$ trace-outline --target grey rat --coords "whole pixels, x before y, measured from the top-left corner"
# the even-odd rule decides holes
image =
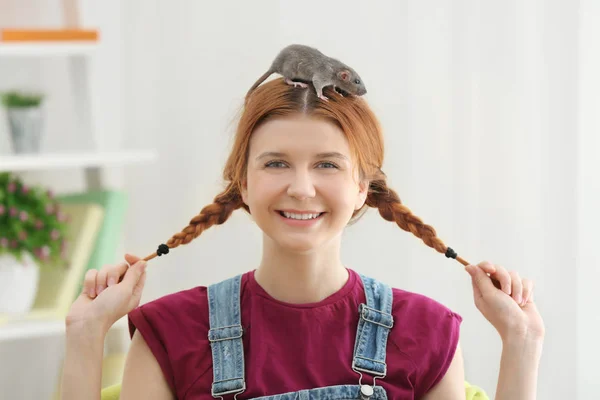
[[[348,93],[359,96],[367,92],[364,84],[361,78],[353,69],[336,59],[327,56],[315,48],[298,44],[292,44],[281,50],[269,68],[254,84],[248,91],[247,96],[272,74],[277,73],[285,77],[285,82],[291,85],[306,88],[309,81],[315,88],[317,96],[324,100],[328,100],[322,93],[324,87],[333,86],[334,92],[336,87]]]

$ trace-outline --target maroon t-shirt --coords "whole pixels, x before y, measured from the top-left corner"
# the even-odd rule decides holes
[[[359,318],[358,305],[366,302],[362,282],[357,272],[349,269],[349,279],[340,290],[318,303],[295,305],[279,301],[270,296],[254,279],[254,270],[244,273],[241,282],[241,304],[245,363],[246,391],[238,396],[239,400],[313,388],[346,384],[358,384],[359,375],[351,369],[357,327]],[[210,395],[213,376],[211,347],[208,340],[209,320],[206,286],[200,286],[162,297],[138,307],[129,314],[129,325],[131,337],[138,328],[159,363],[167,381],[178,399],[215,399]],[[375,382],[385,389],[389,399],[419,399],[443,377],[451,362],[458,344],[461,316],[428,297],[394,288],[392,313],[395,323],[389,334],[386,354],[387,376]],[[367,374],[362,382],[372,384],[372,378]]]

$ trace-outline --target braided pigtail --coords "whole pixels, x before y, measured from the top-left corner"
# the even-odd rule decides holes
[[[366,200],[366,204],[371,207],[378,209],[381,216],[387,221],[394,222],[401,228],[412,233],[423,241],[428,246],[443,254],[447,257],[456,259],[466,267],[469,263],[457,255],[453,249],[445,245],[437,236],[435,229],[429,225],[425,224],[421,219],[412,213],[410,209],[403,205],[398,195],[395,191],[388,187],[384,179],[371,181],[369,193]]]
[[[215,197],[212,204],[207,205],[201,210],[199,214],[192,218],[187,226],[180,232],[173,235],[167,242],[167,244],[161,244],[158,248],[156,252],[144,258],[147,261],[164,254],[168,254],[170,249],[177,247],[182,244],[187,244],[199,236],[204,231],[214,225],[219,225],[224,223],[236,209],[243,207],[244,205],[241,195],[236,185],[230,184],[227,189]]]

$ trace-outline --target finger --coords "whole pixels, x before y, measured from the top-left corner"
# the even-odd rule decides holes
[[[145,270],[147,262],[143,260],[140,260],[134,264],[128,269],[122,282],[130,287],[132,291],[138,283]]]
[[[484,261],[478,264],[478,265],[490,276],[496,272],[496,267],[491,263],[487,261]],[[496,288],[501,290],[501,284],[496,278],[492,278],[493,283]]]
[[[522,300],[522,295],[523,287],[521,278],[517,271],[510,271],[509,274],[511,278],[512,290],[512,292],[511,297],[518,303],[516,304],[521,304]]]
[[[524,280],[523,278],[523,298],[522,305],[524,305],[531,301],[533,301],[533,292],[534,282],[529,279],[525,278]]]
[[[472,265],[468,265],[465,267],[465,271],[470,275],[472,279],[471,280],[475,300],[482,297],[481,291],[480,290],[476,283],[474,278],[475,278],[474,272],[473,272],[476,267]]]
[[[495,265],[496,271],[491,275],[499,281],[501,285],[501,290],[507,294],[507,295],[511,295],[511,291],[512,287],[511,282],[511,278],[507,270],[503,267],[499,265]]]
[[[112,267],[108,270],[107,281],[107,286],[109,287],[119,282],[120,278],[124,275],[129,267],[127,263],[126,262],[122,262]]]
[[[106,287],[106,283],[108,271],[109,266],[104,266],[98,273],[96,277],[96,294],[99,295]]]
[[[147,274],[145,270],[144,268],[144,270],[133,290],[132,293],[134,297],[138,298],[138,303],[141,296],[145,283]]]
[[[141,258],[131,254],[127,253],[124,258],[125,258],[126,262],[128,262],[130,266],[141,260]]]
[[[96,297],[96,275],[98,271],[94,269],[92,269],[87,271],[84,278],[83,289],[83,293],[88,295],[91,299],[92,298]]]
[[[478,290],[481,297],[482,296],[496,290],[490,278],[484,270],[479,266],[467,266],[467,271],[470,273],[474,287],[474,290]]]
[[[487,261],[484,261],[478,264],[486,273],[491,274],[492,274],[496,272],[496,267],[491,263]]]

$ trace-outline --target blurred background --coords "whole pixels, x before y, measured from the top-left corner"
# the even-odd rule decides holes
[[[407,207],[436,229],[439,237],[472,264],[488,259],[535,281],[536,300],[547,328],[539,380],[539,399],[587,399],[600,397],[598,282],[600,274],[596,227],[600,221],[599,147],[600,61],[600,2],[593,0],[476,1],[406,0],[370,2],[347,1],[259,2],[229,1],[116,1],[0,0],[0,91],[6,94],[0,116],[0,232],[0,308],[0,399],[55,399],[64,348],[64,317],[86,270],[122,260],[125,251],[144,257],[185,226],[222,188],[221,174],[246,91],[267,68],[279,50],[289,43],[308,44],[352,66],[367,84],[367,99],[383,124],[386,143],[385,173]],[[346,230],[342,257],[348,266],[402,289],[422,293],[445,304],[464,317],[461,334],[467,380],[494,396],[502,347],[498,334],[474,306],[469,277],[458,262],[448,259],[370,210],[359,223]],[[150,263],[143,303],[182,289],[210,284],[257,267],[260,259],[262,232],[239,210],[226,224],[208,230],[198,240]],[[118,383],[128,342],[126,320],[119,321],[107,337],[103,385]],[[51,262],[53,257],[68,262],[70,269]],[[26,250],[34,256],[16,260]]]

